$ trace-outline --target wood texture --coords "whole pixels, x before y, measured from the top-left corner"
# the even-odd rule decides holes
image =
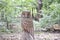
[[[22,40],[33,40],[34,38],[34,31],[33,24],[33,20],[31,15],[29,11],[23,11],[21,15],[22,19],[21,17],[21,25],[23,33],[22,34]]]

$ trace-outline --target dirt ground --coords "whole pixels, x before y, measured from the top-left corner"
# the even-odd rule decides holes
[[[35,40],[60,40],[60,33],[53,33],[45,32],[41,32],[39,33],[35,33]],[[0,33],[0,40],[20,40],[21,36],[21,33],[14,33],[10,34],[3,34],[1,35]]]
[[[60,33],[54,33],[42,32],[44,33],[36,34],[35,35],[35,39],[38,40],[60,40]]]

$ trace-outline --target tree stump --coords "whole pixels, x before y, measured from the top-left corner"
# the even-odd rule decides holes
[[[32,16],[30,12],[31,11],[23,11],[21,15],[21,25],[23,33],[22,34],[22,40],[34,40],[34,32],[33,21]]]

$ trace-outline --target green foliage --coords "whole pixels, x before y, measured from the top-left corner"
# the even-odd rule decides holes
[[[0,15],[3,21],[4,21],[12,22],[12,20],[15,21],[13,20],[17,21],[18,20],[13,17],[18,17],[16,16],[20,15],[21,12],[25,10],[30,10],[31,11],[33,7],[33,12],[34,16],[37,12],[36,13],[37,0],[0,0]],[[43,18],[40,18],[39,24],[38,22],[34,22],[34,24],[36,28],[50,26],[48,25],[52,25],[60,21],[60,0],[42,0],[43,2],[42,1],[43,5],[42,10]]]
[[[24,10],[30,10],[31,12],[32,8],[36,9],[36,0],[1,0],[0,3],[0,14],[4,13],[2,14],[4,14],[3,16],[4,18],[3,17],[3,21],[5,17],[5,21],[7,17],[8,21],[12,21],[10,20],[14,18],[11,17],[16,17]],[[32,7],[32,5],[33,5],[33,6]],[[34,11],[34,10],[33,9],[33,11]]]
[[[60,8],[59,8],[60,7],[60,3],[58,3],[58,0],[55,0],[53,1],[52,0],[49,2],[49,0],[43,1],[43,9],[42,9],[43,12],[42,12],[44,17],[42,19],[40,19],[40,24],[39,25],[40,25],[40,27],[49,27],[49,25],[52,25],[59,22],[60,23]],[[46,5],[47,5],[47,8]],[[50,2],[52,2],[50,3]],[[48,4],[48,5],[47,4]]]

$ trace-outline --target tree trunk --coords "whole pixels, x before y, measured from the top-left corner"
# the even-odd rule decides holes
[[[34,32],[33,21],[32,17],[29,11],[23,11],[21,15],[22,19],[21,20],[21,25],[23,33],[22,34],[22,40],[34,40]]]
[[[42,12],[40,11],[42,8],[42,0],[37,0],[37,12],[40,13]]]

